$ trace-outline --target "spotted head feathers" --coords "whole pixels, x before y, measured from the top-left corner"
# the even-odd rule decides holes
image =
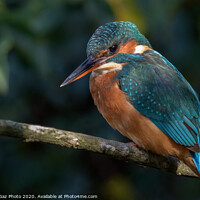
[[[119,22],[114,22],[108,23],[99,27],[94,33],[91,37],[87,45],[87,56],[94,56],[94,57],[103,55],[103,52],[108,55],[113,53],[113,50],[117,51],[119,48],[121,46],[127,42],[133,40],[139,45],[145,45],[151,47],[150,43],[149,42],[139,31],[137,27],[134,23],[127,21],[121,21]]]

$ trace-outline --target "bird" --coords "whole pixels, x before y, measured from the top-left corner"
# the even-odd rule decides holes
[[[145,36],[141,34],[139,30],[135,24],[129,21],[114,21],[98,27],[89,40],[87,46],[87,59],[67,77],[61,85],[61,87],[71,83],[91,72],[89,83],[90,92],[95,104],[102,115],[112,128],[119,131],[123,135],[128,138],[141,148],[163,156],[174,156],[188,165],[195,174],[200,176],[200,103],[197,95],[193,88],[175,66],[157,51],[153,49],[150,43]]]

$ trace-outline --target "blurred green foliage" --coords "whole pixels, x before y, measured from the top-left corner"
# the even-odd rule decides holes
[[[186,77],[199,94],[200,88],[199,69],[200,41],[200,0],[128,0],[122,1],[82,0],[0,0],[0,112],[0,118],[48,126],[90,134],[106,138],[124,141],[128,141],[109,126],[98,112],[89,93],[88,84],[88,76],[64,88],[58,87],[69,73],[79,65],[86,57],[85,51],[87,42],[91,35],[98,26],[114,20],[130,20],[136,23],[151,42],[152,46],[172,62]],[[66,149],[52,145],[42,144],[27,144],[17,140],[0,137],[0,193],[35,194],[97,194],[100,199],[173,199],[199,199],[200,193],[200,180],[179,177],[148,168],[141,168],[133,164],[125,163],[97,154]]]
[[[0,94],[5,95],[8,91],[8,67],[7,56],[10,49],[12,45],[12,39],[8,36],[6,34],[2,34],[0,37]]]

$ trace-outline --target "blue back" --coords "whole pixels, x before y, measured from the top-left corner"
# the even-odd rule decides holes
[[[127,98],[138,111],[149,118],[155,124],[166,134],[170,137],[177,143],[191,148],[197,145],[197,149],[199,152],[199,129],[200,107],[198,98],[195,92],[187,81],[173,65],[158,53],[152,50],[148,50],[142,54],[133,54],[127,55],[132,61],[121,70],[117,76],[116,79],[120,81],[120,88],[127,94]],[[121,54],[121,59],[124,57]],[[115,59],[120,59],[116,57]],[[119,53],[118,57],[120,57]]]

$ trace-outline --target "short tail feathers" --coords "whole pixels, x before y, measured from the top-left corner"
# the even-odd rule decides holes
[[[190,153],[192,156],[193,161],[200,175],[200,153],[190,151]]]
[[[190,153],[192,157],[194,163],[198,171],[200,177],[200,152],[197,153],[197,152],[190,151]],[[200,126],[199,128],[200,122],[200,116],[198,119],[199,123],[197,124],[199,132],[198,131],[197,142],[198,146],[200,147]]]

